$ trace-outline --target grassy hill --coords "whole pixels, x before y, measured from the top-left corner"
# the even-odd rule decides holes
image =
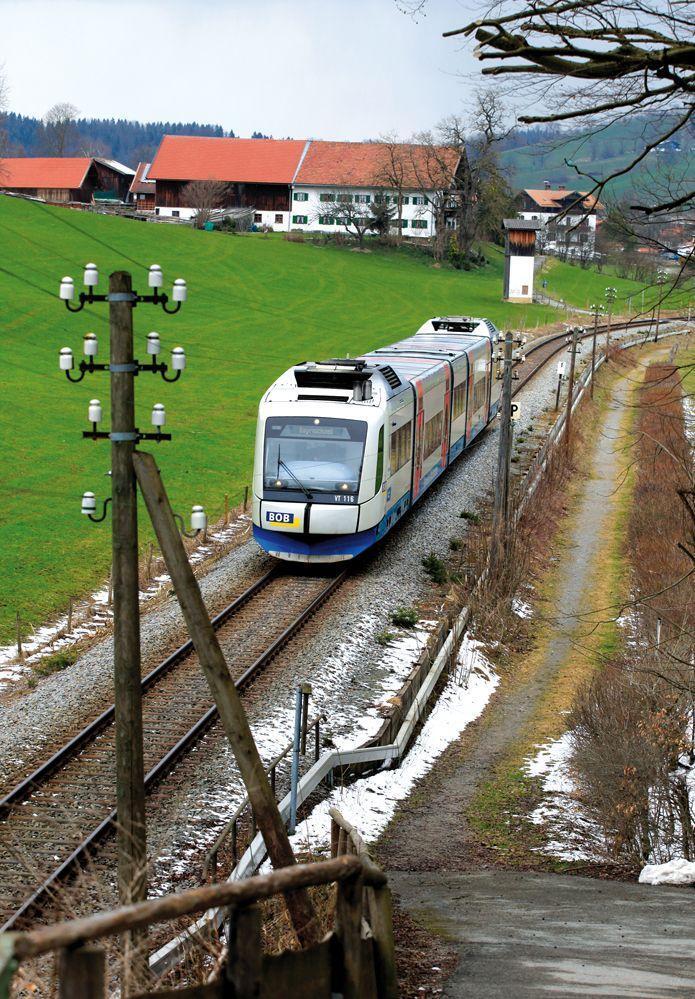
[[[186,347],[190,366],[176,385],[165,385],[158,376],[142,375],[137,381],[138,425],[148,427],[152,403],[165,402],[173,440],[156,451],[175,508],[185,515],[193,502],[203,502],[213,518],[221,513],[225,492],[236,502],[250,478],[257,403],[262,392],[277,375],[297,360],[358,353],[410,333],[431,315],[462,312],[488,316],[499,325],[533,325],[553,317],[550,309],[501,302],[503,254],[491,248],[491,265],[482,271],[467,273],[434,268],[426,257],[400,252],[358,253],[347,249],[286,242],[281,237],[232,236],[79,213],[0,196],[0,361],[4,385],[1,409],[0,530],[0,642],[11,641],[15,613],[35,625],[104,578],[110,562],[108,525],[93,525],[80,515],[80,497],[85,488],[106,496],[109,444],[81,440],[90,397],[104,403],[104,426],[108,426],[108,377],[97,373],[72,386],[58,370],[58,349],[69,344],[79,359],[83,333],[94,330],[99,338],[99,360],[108,359],[107,306],[96,305],[70,315],[56,296],[60,277],[70,273],[79,286],[84,262],[95,260],[104,279],[112,269],[129,268],[139,291],[146,285],[146,268],[154,261],[162,266],[167,284],[180,275],[188,280],[189,301],[175,318],[149,305],[134,311],[137,351],[144,358],[146,334],[155,328],[161,335],[165,359],[171,346]],[[594,293],[589,284],[615,283],[626,296],[637,286],[557,263],[550,269],[548,293],[582,304]]]
[[[627,166],[644,147],[644,142],[656,135],[656,128],[663,130],[665,123],[634,114],[599,130],[568,131],[552,136],[530,129],[513,135],[508,141],[514,147],[504,149],[500,156],[513,189],[542,188],[544,180],[549,180],[553,186],[564,183],[568,188],[589,189],[592,185],[590,179],[579,174],[565,162],[575,163],[580,171],[602,179]],[[691,149],[691,139],[682,131],[674,137],[681,143],[681,151],[652,152],[637,169],[609,183],[603,199],[622,196],[635,188],[653,190],[655,184],[663,184],[668,176],[677,176],[682,182],[695,181],[695,161]]]

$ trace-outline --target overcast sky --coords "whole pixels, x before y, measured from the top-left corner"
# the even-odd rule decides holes
[[[472,84],[460,75],[476,68],[468,47],[458,39],[442,39],[442,31],[465,24],[472,5],[468,0],[429,0],[426,16],[415,19],[402,13],[394,0],[133,0],[0,0],[0,57],[10,90],[10,110],[41,117],[58,100],[73,103],[84,116],[217,123],[243,137],[258,129],[271,135],[359,140],[395,129],[402,137],[431,126],[448,113],[464,111]]]

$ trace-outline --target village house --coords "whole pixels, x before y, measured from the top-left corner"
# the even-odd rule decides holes
[[[314,140],[277,140],[165,136],[146,176],[156,186],[155,207],[159,216],[189,219],[195,215],[197,207],[187,204],[185,186],[194,181],[213,181],[226,183],[225,207],[254,208],[253,223],[279,231],[303,230],[334,232],[346,229],[335,217],[336,202],[366,206],[382,198],[393,206],[392,227],[398,226],[397,205],[400,201],[401,229],[406,235],[429,237],[435,232],[434,205],[443,205],[442,191],[452,189],[460,157],[452,148],[397,145],[394,169],[394,148],[382,143],[327,142]],[[397,174],[397,185],[388,181]]]
[[[603,207],[592,194],[566,188],[563,184],[553,189],[549,181],[545,181],[543,189],[524,189],[519,196],[519,215],[522,219],[540,222],[537,239],[539,251],[558,255],[591,259],[595,253],[596,230]]]
[[[0,189],[35,197],[53,203],[78,203],[89,204],[98,201],[125,201],[135,172],[117,161],[96,157],[60,157],[26,158],[0,158]]]
[[[149,170],[152,164],[148,162],[139,162],[132,182],[129,189],[128,196],[129,202],[133,204],[138,211],[155,211],[155,202],[156,186],[154,181],[149,178]]]

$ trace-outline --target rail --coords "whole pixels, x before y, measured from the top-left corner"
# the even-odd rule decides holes
[[[13,974],[22,961],[56,952],[59,995],[88,999],[103,999],[106,988],[106,950],[93,942],[223,906],[226,910],[227,955],[225,965],[214,981],[192,988],[141,993],[149,996],[212,999],[233,995],[239,999],[250,999],[259,995],[302,996],[306,999],[328,999],[338,991],[347,999],[396,999],[394,952],[391,899],[386,876],[365,852],[358,855],[342,855],[322,862],[292,866],[240,882],[207,886],[23,933],[8,933],[0,935],[0,999],[9,999]],[[263,953],[260,901],[298,889],[335,883],[337,887],[333,930],[319,943],[306,949],[273,955]]]
[[[10,915],[0,929],[6,931],[13,929],[21,919],[33,912],[50,894],[55,885],[75,871],[94,847],[114,831],[117,815],[114,807],[105,816],[23,901]],[[11,817],[12,808],[29,798],[34,790],[41,787],[68,762],[99,736],[113,719],[113,705],[0,801],[0,819]],[[330,580],[290,624],[235,681],[236,688],[243,690],[260,674],[274,657],[319,609],[348,576],[347,569]],[[175,764],[199,739],[217,719],[217,709],[213,704],[158,761],[145,775],[145,786],[148,793],[172,769]],[[275,567],[250,586],[214,619],[215,628],[219,628],[274,579],[283,574]],[[191,641],[185,643],[143,679],[143,691],[148,689],[194,650]]]

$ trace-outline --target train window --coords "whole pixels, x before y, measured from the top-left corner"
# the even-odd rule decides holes
[[[322,417],[271,418],[266,421],[265,440],[264,484],[266,489],[354,494],[358,491],[367,429],[366,422]]]
[[[426,458],[436,451],[441,446],[443,431],[443,412],[441,412],[425,423],[424,432],[424,457]]]
[[[384,453],[384,427],[382,426],[379,431],[375,486],[375,494],[378,493],[381,487],[383,479]]]
[[[453,394],[453,419],[455,420],[465,414],[466,398],[467,382],[463,380],[463,382],[455,386]]]
[[[410,462],[412,450],[412,421],[392,432],[390,440],[390,474],[395,475],[397,471],[405,465]]]
[[[471,413],[477,413],[487,402],[487,364],[483,361],[480,365],[476,363],[476,372],[473,390]]]

